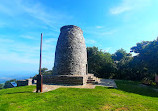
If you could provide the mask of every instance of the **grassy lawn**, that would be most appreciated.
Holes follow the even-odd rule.
[[[120,81],[116,81],[118,88],[119,89],[110,89],[102,87],[97,87],[94,89],[89,89],[67,88],[60,88],[53,91],[48,92],[44,93],[35,93],[31,92],[35,89],[35,86],[29,86],[6,89],[0,90],[0,111],[19,111],[17,110],[24,111],[56,111],[88,111],[86,110],[95,111],[99,111],[110,110],[119,111],[128,110],[143,111],[147,110],[152,111],[157,111],[158,109],[158,92],[154,91],[152,88],[139,86],[138,83],[130,81]]]

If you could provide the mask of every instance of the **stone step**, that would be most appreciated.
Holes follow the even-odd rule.
[[[95,83],[95,81],[91,82],[86,82],[89,83]]]
[[[91,81],[86,80],[88,81],[86,82],[95,82],[95,80]]]
[[[87,80],[87,82],[92,82],[96,80],[94,80]]]
[[[88,80],[93,80],[93,78],[88,78]]]
[[[87,82],[87,84],[95,84],[95,82]]]
[[[94,79],[92,77],[88,77],[88,79]]]

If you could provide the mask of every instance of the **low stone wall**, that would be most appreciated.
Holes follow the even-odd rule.
[[[83,76],[71,75],[43,75],[43,84],[58,84],[62,85],[60,84],[67,85],[82,85],[86,84],[87,78],[87,76]]]
[[[27,79],[25,80],[18,80],[17,82],[17,86],[23,86],[32,85],[32,79]]]

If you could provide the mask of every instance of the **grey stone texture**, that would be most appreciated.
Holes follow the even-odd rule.
[[[87,76],[73,75],[44,75],[43,78],[43,83],[46,84],[52,84],[63,85],[61,84],[68,85],[82,85],[86,84],[87,78]]]
[[[55,60],[53,72],[53,75],[86,75],[87,73],[87,54],[85,42],[83,35],[83,31],[79,27],[72,25],[65,25],[67,26],[63,26],[60,30],[60,34],[57,43],[55,55]]]
[[[60,30],[60,34],[57,43],[55,55],[55,59],[53,71],[53,75],[43,75],[43,83],[46,84],[54,84],[61,85],[59,84],[70,85],[80,85],[91,84],[95,84],[99,82],[99,79],[97,78],[92,74],[88,74],[87,57],[87,52],[85,42],[83,35],[83,31],[78,27],[73,25],[65,25],[67,26],[63,26]]]

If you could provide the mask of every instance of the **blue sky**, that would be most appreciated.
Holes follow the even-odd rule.
[[[42,67],[52,68],[54,63],[55,47],[60,32],[60,28],[64,25],[75,25],[79,26],[83,30],[86,43],[86,46],[96,46],[100,49],[104,50],[108,52],[113,53],[118,49],[122,48],[129,52],[131,47],[144,40],[154,40],[158,35],[158,1],[156,0],[0,0],[0,70],[1,72],[5,71],[16,72],[26,71],[31,72],[38,72],[39,62],[39,53],[40,33],[43,32],[43,54]]]

